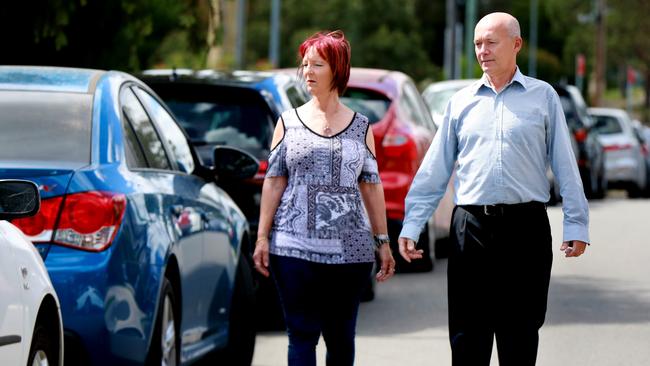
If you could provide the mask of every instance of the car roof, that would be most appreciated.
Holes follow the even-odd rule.
[[[627,118],[628,116],[627,112],[624,110],[617,108],[596,107],[595,107],[588,108],[588,114],[599,115],[615,116],[618,117]]]
[[[350,78],[348,83],[348,87],[355,88],[362,88],[375,90],[387,95],[391,99],[396,98],[400,93],[400,89],[402,84],[410,78],[407,75],[399,71],[382,69],[352,67],[350,71]]]
[[[197,70],[187,69],[150,69],[142,72],[139,76],[144,79],[151,81],[158,81],[188,83],[198,83],[227,85],[245,87],[255,87],[259,84],[271,78],[288,78],[288,76],[280,75],[272,72],[264,71],[234,70],[236,71],[222,71],[210,69]]]
[[[61,92],[82,93],[93,94],[98,79],[107,72],[106,71],[91,69],[70,68],[62,67],[30,66],[0,66],[0,89],[7,90],[31,90]]]
[[[470,85],[479,80],[480,79],[452,79],[450,80],[446,80],[442,81],[434,82],[430,84],[425,88],[425,92],[433,92],[443,90],[457,89],[460,90],[466,86]]]

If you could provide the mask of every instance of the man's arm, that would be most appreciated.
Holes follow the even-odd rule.
[[[568,128],[559,97],[553,90],[549,103],[549,125],[548,138],[549,144],[548,149],[550,165],[554,175],[559,185],[563,203],[562,207],[564,216],[563,229],[563,243],[561,249],[566,252],[568,256],[576,256],[581,254],[589,241],[588,225],[589,221],[589,210],[576,161],[571,145]]]
[[[453,169],[457,154],[457,142],[456,133],[451,123],[450,110],[450,104],[448,104],[441,127],[438,131],[411,185],[405,201],[405,216],[398,243],[401,254],[408,263],[412,259],[421,258],[421,251],[415,251],[415,242],[419,236],[425,224],[433,214],[440,200],[444,194]]]

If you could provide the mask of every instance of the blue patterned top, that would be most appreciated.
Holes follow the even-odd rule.
[[[359,189],[359,182],[380,183],[376,159],[367,147],[366,141],[369,125],[368,118],[356,113],[346,128],[337,134],[329,137],[321,135],[308,128],[294,109],[281,114],[281,122],[284,126],[284,138],[270,153],[267,177],[286,176],[288,183],[276,212],[271,230],[270,253],[322,263],[333,264],[371,262],[375,260],[372,232]]]

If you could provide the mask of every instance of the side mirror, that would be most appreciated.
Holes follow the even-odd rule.
[[[36,215],[40,208],[40,197],[37,185],[31,181],[21,180],[0,180],[0,219],[5,220]]]
[[[214,172],[219,180],[227,179],[240,180],[251,178],[256,174],[259,168],[259,164],[258,160],[248,153],[242,150],[233,147],[225,146],[215,146],[213,152],[213,158]]]

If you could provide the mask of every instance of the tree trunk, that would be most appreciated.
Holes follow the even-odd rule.
[[[208,23],[208,27],[206,40],[208,49],[206,60],[206,68],[216,69],[218,67],[221,60],[222,52],[221,48],[217,41],[217,35],[221,27],[221,13],[222,7],[221,0],[208,0],[210,12]]]

